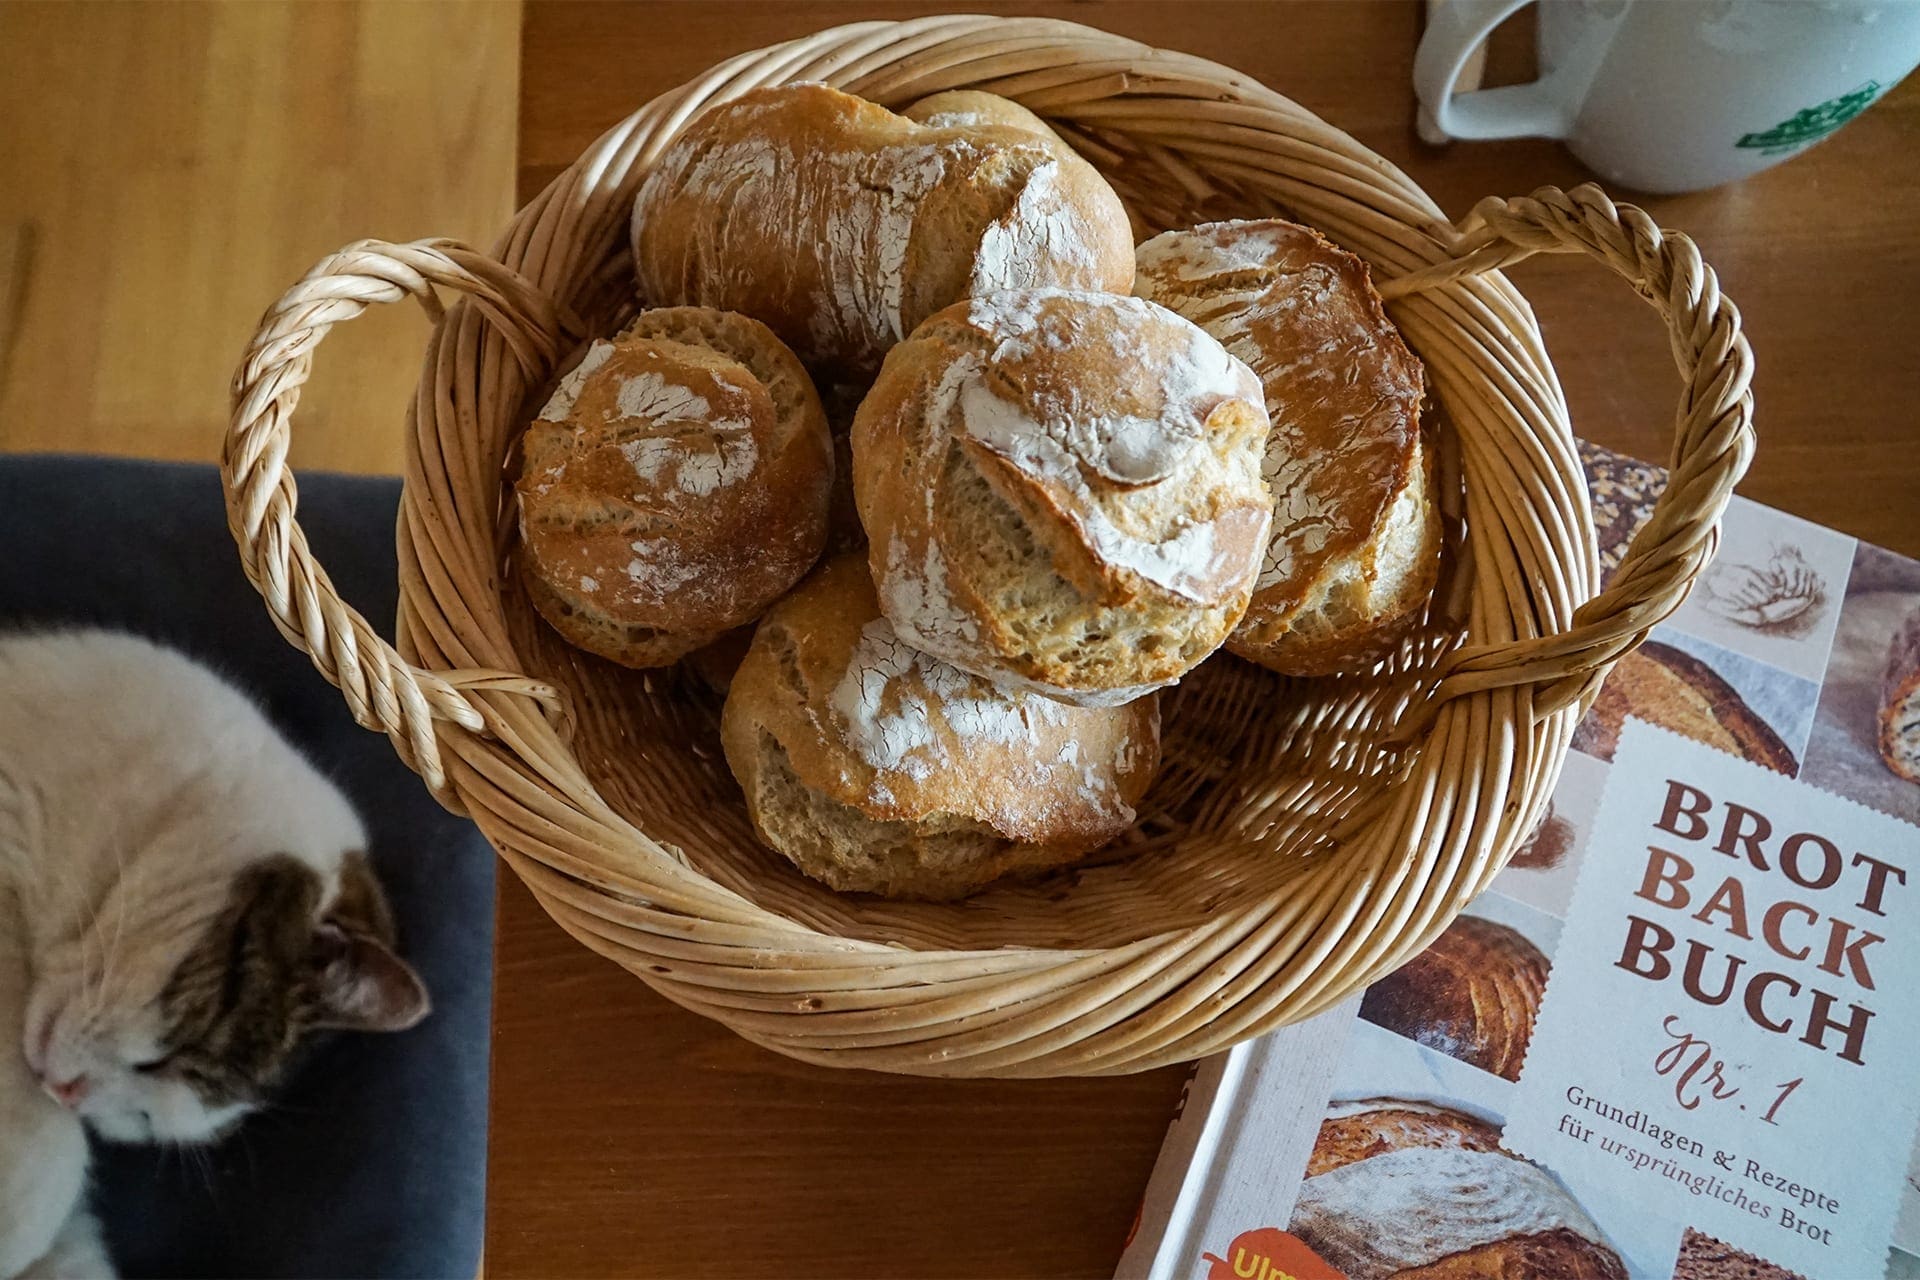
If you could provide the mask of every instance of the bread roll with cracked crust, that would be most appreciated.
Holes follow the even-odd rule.
[[[519,481],[520,569],[532,603],[561,635],[580,648],[634,668],[666,665],[760,615],[811,567],[825,544],[833,457],[822,407],[800,363],[764,325],[743,316],[700,308],[673,308],[643,313],[612,341],[596,340],[563,379],[525,435]]]
[[[1153,696],[1116,709],[1081,709],[995,686],[902,643],[879,612],[867,566],[857,554],[829,561],[766,616],[733,679],[722,717],[722,745],[761,839],[807,874],[837,889],[935,901],[962,897],[1005,875],[1065,865],[1109,841],[1130,826],[1159,760],[1159,712]]]
[[[904,640],[961,668],[1080,705],[1114,704],[1176,680],[1220,645],[1246,608],[1267,540],[1271,503],[1258,469],[1268,427],[1256,378],[1203,331],[1164,308],[1130,297],[1042,290],[1006,293],[955,305],[932,318],[890,354],[854,425],[855,493],[883,612]]]
[[[767,322],[808,364],[837,374],[871,372],[885,352],[931,314],[958,299],[1013,288],[1046,285],[1125,292],[1133,279],[1132,239],[1123,204],[1092,167],[1059,159],[1057,142],[1007,124],[929,127],[822,84],[797,84],[751,91],[703,113],[662,153],[637,195],[631,232],[641,295],[652,304],[702,304],[741,311]]]
[[[1422,614],[1437,579],[1443,523],[1419,426],[1425,372],[1384,312],[1365,263],[1304,226],[1272,219],[1211,224],[1157,236],[1138,249],[1135,291],[1196,321],[1260,376],[1272,428],[1264,470],[1276,500],[1273,536],[1250,607],[1226,647],[1285,675],[1319,675],[1365,668],[1394,648]]]

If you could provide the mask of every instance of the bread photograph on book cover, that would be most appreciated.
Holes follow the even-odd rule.
[[[1663,625],[1645,643],[1622,659],[1608,676],[1594,704],[1574,733],[1573,748],[1607,761],[1613,758],[1624,722],[1631,716],[1791,777],[1796,775],[1818,697],[1818,685],[1784,671]]]
[[[1852,537],[1737,496],[1724,512],[1719,549],[1696,587],[1670,621],[1672,627],[1813,682],[1819,681],[1825,668],[1856,545]]]
[[[1807,1278],[1690,1228],[1685,1234],[1671,1280],[1807,1280]]]
[[[1904,820],[1920,823],[1920,564],[1864,543],[1858,547],[1842,603],[1802,775],[1806,781]]]
[[[1550,954],[1557,939],[1558,922],[1525,905],[1489,895],[1477,900],[1419,955],[1366,990],[1359,1013],[1368,1022],[1509,1081],[1518,1080],[1550,970]]]
[[[1568,755],[1546,811],[1493,883],[1493,890],[1563,919],[1568,909],[1583,859],[1587,856],[1593,823],[1609,768],[1605,762],[1576,752]]]
[[[1665,469],[1581,440],[1577,443],[1588,482],[1603,587],[1620,565],[1632,537],[1647,520],[1666,483]]]
[[[1562,1280],[1628,1280],[1628,1269],[1600,1226],[1553,1174],[1500,1148],[1500,1126],[1461,1107],[1425,1099],[1374,1097],[1335,1101],[1321,1124],[1290,1226],[1291,1232],[1351,1280],[1459,1280],[1488,1276],[1558,1277]]]

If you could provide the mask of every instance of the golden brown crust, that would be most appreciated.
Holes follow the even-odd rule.
[[[1068,863],[1129,827],[1158,761],[1158,706],[1152,697],[1112,710],[1086,710],[995,687],[902,644],[880,614],[865,563],[856,553],[831,560],[767,614],[732,681],[721,728],[727,759],[748,792],[750,811],[764,840],[828,883],[918,897],[951,897],[1008,870]],[[927,835],[948,837],[975,836],[963,865],[918,869],[892,858],[882,883],[855,883],[854,873],[868,870],[876,838],[892,847]],[[780,834],[820,816],[841,827],[816,844],[844,846],[844,857],[830,858]],[[766,785],[768,768],[788,771],[809,797],[810,812]],[[876,824],[904,824],[876,833]]]
[[[1624,1266],[1586,1213],[1549,1174],[1501,1149],[1496,1127],[1446,1106],[1391,1097],[1336,1104],[1320,1128],[1290,1229],[1326,1260],[1347,1272],[1405,1280],[1627,1280]]]
[[[1418,427],[1425,373],[1385,313],[1365,263],[1304,226],[1274,219],[1210,224],[1158,236],[1138,249],[1135,292],[1179,311],[1216,337],[1260,376],[1273,429],[1264,466],[1276,505],[1272,539],[1255,594],[1229,645],[1234,652],[1287,674],[1310,675],[1364,668],[1391,649],[1418,619],[1437,579],[1441,525]]]
[[[524,546],[513,557],[516,571],[530,602],[543,619],[571,645],[624,666],[641,669],[668,666],[692,652],[717,640],[724,633],[713,631],[668,632],[640,625],[623,625],[595,611],[580,608],[576,598],[563,598],[556,594],[541,575],[532,570]]]
[[[1405,1149],[1457,1149],[1486,1152],[1499,1150],[1500,1130],[1477,1118],[1446,1107],[1384,1098],[1356,1105],[1323,1121],[1309,1160],[1307,1178],[1377,1155]]]
[[[1516,1236],[1469,1249],[1421,1267],[1397,1271],[1394,1280],[1546,1280],[1627,1280],[1628,1274],[1615,1252],[1563,1228],[1550,1231]]]
[[[1509,1080],[1518,1080],[1549,970],[1547,959],[1528,939],[1506,925],[1463,914],[1427,948],[1401,968],[1367,988],[1360,1015],[1379,1026]]]
[[[1571,744],[1578,750],[1611,761],[1625,720],[1631,716],[1791,776],[1798,771],[1794,755],[1769,724],[1748,707],[1737,691],[1709,666],[1686,652],[1656,641],[1648,641],[1622,659],[1608,676],[1592,708],[1577,727]]]
[[[997,125],[933,129],[821,84],[802,84],[755,90],[703,112],[661,154],[636,199],[633,227],[635,262],[643,297],[655,303],[693,303],[745,311],[769,323],[808,363],[839,372],[871,372],[885,351],[935,311],[962,297],[1010,288],[1049,285],[1125,292],[1132,282],[1131,233],[1118,198],[1090,166],[1066,166],[1032,129]]]
[[[762,324],[731,313],[687,308],[645,313],[612,341],[596,341],[565,379],[524,435],[518,484],[521,567],[537,609],[571,643],[627,665],[658,666],[757,616],[807,570],[825,543],[832,458],[823,412],[802,367]]]
[[[1067,700],[1129,696],[1177,678],[1217,647],[1245,607],[1266,539],[1271,499],[1257,472],[1265,431],[1257,381],[1202,331],[1163,309],[1133,298],[1042,290],[1001,294],[944,310],[893,351],[854,421],[855,493],[883,608],[903,637],[957,665],[999,679],[1019,680]]]

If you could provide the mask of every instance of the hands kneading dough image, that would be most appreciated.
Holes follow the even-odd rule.
[[[1333,1103],[1316,1139],[1289,1230],[1350,1280],[1520,1280],[1627,1280],[1628,1272],[1607,1237],[1577,1201],[1550,1173],[1501,1149],[1496,1125],[1446,1105],[1400,1098],[1371,1098]]]

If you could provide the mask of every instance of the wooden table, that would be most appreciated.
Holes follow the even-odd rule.
[[[771,1055],[674,1006],[562,935],[511,877],[503,876],[500,900],[487,1270],[494,1276],[916,1276],[1109,1275],[1183,1079],[1178,1068],[1120,1080],[944,1083],[810,1068]],[[1919,77],[1811,154],[1731,189],[1641,202],[1665,224],[1691,231],[1743,312],[1757,356],[1758,456],[1743,493],[1914,556],[1920,549],[1920,116]],[[1410,66],[1420,21],[1417,3],[1088,3],[999,6],[970,4],[530,4],[523,34],[520,197],[530,198],[601,131],[647,100],[728,55],[840,22],[971,7],[1065,17],[1222,61],[1284,91],[1405,169],[1455,218],[1481,197],[1588,179],[1557,145],[1534,141],[1429,149],[1414,138]],[[1627,290],[1582,260],[1535,259],[1512,274],[1535,302],[1581,434],[1639,456],[1665,459],[1677,383],[1660,326]]]

